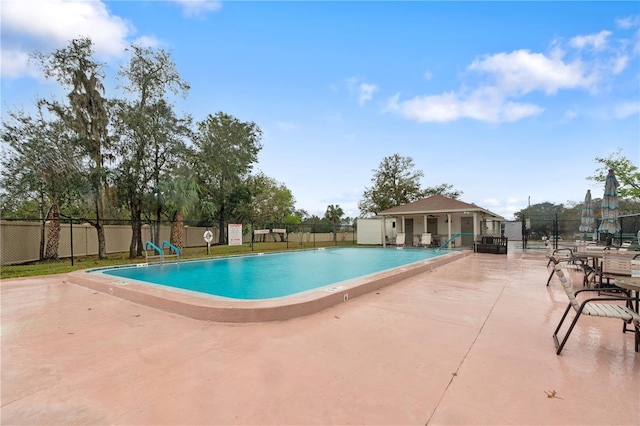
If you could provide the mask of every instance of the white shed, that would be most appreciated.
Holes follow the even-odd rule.
[[[378,218],[367,219],[359,218],[357,220],[357,244],[370,244],[383,245],[383,238],[386,236],[389,241],[395,241],[396,232],[395,225],[395,219],[387,218],[386,221],[386,226],[383,230],[383,223],[386,219]]]

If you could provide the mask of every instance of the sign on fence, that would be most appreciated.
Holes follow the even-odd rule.
[[[270,233],[269,229],[258,229],[253,231],[255,235],[262,234],[268,234]]]
[[[279,229],[275,228],[271,231],[274,233],[281,233],[286,234],[287,232],[287,230],[285,229]]]
[[[229,223],[228,226],[228,245],[233,246],[242,245],[242,224],[233,224]]]

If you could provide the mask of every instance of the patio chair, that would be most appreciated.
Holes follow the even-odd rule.
[[[599,272],[599,277],[597,287],[604,291],[617,291],[620,289],[610,282],[615,281],[617,277],[631,276],[632,272],[632,261],[636,259],[640,254],[631,257],[632,253],[625,253],[624,251],[621,253],[614,251],[605,251],[602,260],[602,266]]]
[[[589,287],[591,282],[595,282],[596,278],[596,271],[588,262],[588,258],[575,254],[573,250],[569,248],[561,248],[554,250],[552,244],[547,244],[547,256],[549,260],[547,268],[553,263],[552,258],[559,262],[564,262],[568,265],[572,265],[574,266],[583,273],[583,286]],[[555,272],[553,268],[552,268],[546,284],[548,287]]]
[[[555,354],[560,355],[562,350],[581,315],[586,315],[596,317],[613,318],[623,320],[623,333],[627,331],[626,324],[634,324],[635,351],[639,353],[640,343],[640,315],[630,307],[612,303],[601,303],[604,302],[623,302],[627,303],[634,300],[632,297],[604,297],[588,298],[580,303],[577,298],[577,294],[585,292],[596,292],[600,290],[596,289],[585,289],[574,292],[572,285],[568,281],[562,269],[561,262],[551,257],[554,267],[554,271],[560,280],[565,291],[569,299],[569,303],[553,335],[554,342],[557,350]],[[569,312],[572,308],[577,312],[572,322],[561,343],[559,342],[558,333],[564,322]]]
[[[619,252],[624,252],[628,251],[632,243],[630,242],[623,242],[619,248],[618,249]]]
[[[404,247],[405,243],[405,233],[398,233],[396,237],[396,243],[395,243],[397,247]]]
[[[423,247],[426,246],[430,246],[432,243],[432,238],[431,233],[423,233],[421,237],[421,239],[420,243]]]

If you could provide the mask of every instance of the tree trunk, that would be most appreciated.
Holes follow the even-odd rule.
[[[141,225],[141,211],[140,202],[136,200],[130,203],[130,210],[132,233],[129,252],[129,258],[131,259],[142,256],[142,248]]]
[[[137,221],[137,236],[138,234],[137,248],[136,255],[140,257],[142,256],[142,253],[144,249],[142,237],[142,223],[141,216],[140,216]]]
[[[49,222],[49,229],[47,237],[47,241],[45,255],[44,257],[47,259],[58,259],[58,252],[60,237],[60,210],[58,204],[54,201],[49,212],[48,218]]]
[[[218,217],[219,223],[219,244],[224,245],[226,241],[225,238],[225,233],[224,224],[225,226],[224,219],[224,205],[220,207],[219,214],[219,219]]]
[[[45,251],[45,223],[46,217],[43,210],[44,204],[44,198],[41,193],[41,197],[39,205],[40,229],[40,235],[39,256],[39,260],[43,260]]]
[[[184,235],[184,230],[183,217],[182,213],[178,210],[175,214],[172,221],[171,226],[171,239],[170,243],[177,247],[178,249],[182,250],[184,245],[183,241]]]
[[[95,192],[96,220],[94,226],[97,230],[98,244],[98,253],[99,259],[107,259],[105,235],[103,224],[103,207],[102,192],[101,187],[102,183],[100,179],[96,185]],[[100,172],[100,168],[99,170],[98,177]]]
[[[129,259],[133,259],[137,257],[137,247],[139,235],[138,234],[138,229],[134,220],[131,225],[132,231],[132,235],[130,243],[129,254]]]

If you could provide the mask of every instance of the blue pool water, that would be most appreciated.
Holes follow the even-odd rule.
[[[427,249],[407,249],[403,250],[379,248],[332,248],[325,249],[220,258],[140,267],[123,267],[93,271],[110,275],[230,298],[239,299],[267,299],[285,296],[363,276],[439,256],[445,253]]]

